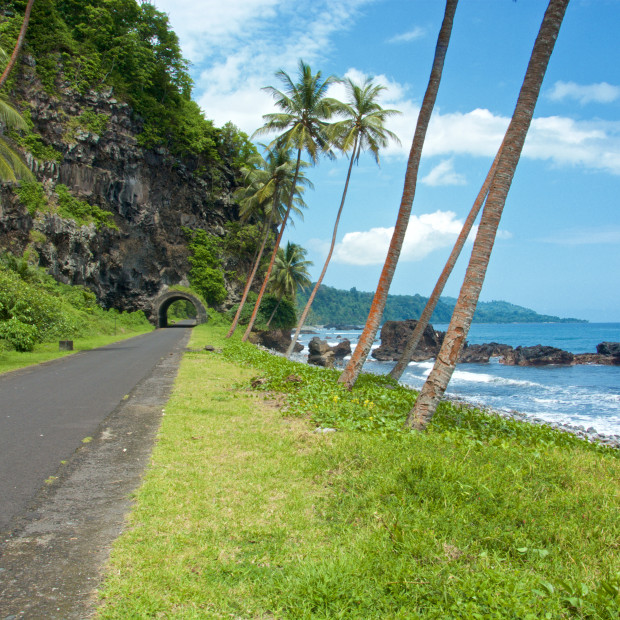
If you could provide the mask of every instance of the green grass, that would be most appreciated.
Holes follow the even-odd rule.
[[[190,346],[223,345],[224,353],[195,352],[186,354],[165,413],[150,465],[124,533],[115,544],[103,588],[99,618],[511,618],[618,618],[620,611],[619,454],[545,428],[505,420],[451,404],[444,405],[427,433],[405,432],[399,428],[416,393],[389,385],[385,378],[367,376],[350,394],[335,383],[336,373],[289,363],[237,342],[224,341],[225,325],[196,327]],[[336,433],[313,433],[317,425],[339,428]]]
[[[117,329],[117,333],[99,334],[84,338],[73,338],[74,351],[59,351],[59,342],[37,344],[32,352],[24,352],[0,350],[0,374],[21,368],[49,361],[81,351],[85,351],[103,346],[148,332],[152,330],[152,326],[142,325],[130,329],[125,327]]]

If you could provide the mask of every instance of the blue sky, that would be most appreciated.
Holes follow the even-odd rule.
[[[220,126],[230,120],[249,134],[262,124],[262,115],[273,110],[272,100],[261,88],[266,85],[280,86],[273,74],[280,68],[294,75],[300,58],[325,75],[372,77],[387,87],[381,104],[404,113],[387,126],[399,135],[403,146],[391,145],[382,153],[380,168],[366,155],[354,169],[336,250],[324,283],[344,289],[375,290],[402,193],[405,166],[419,108],[426,87],[444,8],[442,0],[153,0],[156,6],[168,14],[188,59],[195,84],[194,96],[208,117]],[[550,64],[525,147],[509,194],[481,299],[502,299],[546,313],[598,321],[620,321],[620,57],[618,39],[620,0],[571,0]],[[460,0],[436,105],[424,148],[408,236],[390,292],[429,295],[488,170],[512,113],[546,5],[546,0]],[[336,161],[323,160],[308,173],[316,188],[305,197],[310,209],[286,236],[307,248],[317,277],[323,262],[348,163],[342,158]],[[457,296],[471,251],[468,243],[444,294]]]

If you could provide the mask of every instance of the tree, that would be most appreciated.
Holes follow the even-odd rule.
[[[298,170],[291,158],[291,151],[282,148],[267,149],[266,159],[257,154],[248,161],[252,166],[244,168],[244,178],[245,186],[236,191],[235,196],[241,207],[240,217],[245,220],[253,216],[263,219],[263,228],[261,242],[234,318],[226,338],[231,337],[236,329],[253,282],[261,262],[268,237],[274,223],[280,223],[288,208],[283,201],[290,196],[296,169],[297,177],[291,210],[301,216],[301,209],[306,206],[302,197],[305,186],[312,186],[302,170],[310,164],[300,160]]]
[[[440,83],[458,0],[446,0],[445,12],[436,47],[431,73],[418,118],[408,161],[402,198],[394,231],[366,324],[353,354],[338,381],[344,384],[350,389],[357,379],[374,341],[386,303],[389,289],[402,247],[409,220],[416,187],[417,177],[422,149]]]
[[[23,162],[18,154],[14,151],[1,131],[3,125],[9,129],[20,129],[27,130],[27,126],[25,121],[15,109],[6,100],[3,95],[0,95],[0,181],[8,181],[15,182],[21,179],[32,179],[34,178],[30,170]]]
[[[304,289],[310,285],[311,281],[309,277],[308,269],[313,263],[305,258],[308,251],[301,246],[289,241],[284,250],[279,248],[278,253],[271,276],[270,281],[271,288],[278,298],[278,302],[275,307],[267,323],[268,328],[283,298],[288,296],[294,303],[296,292],[299,288]]]
[[[335,245],[339,222],[345,202],[353,164],[358,162],[361,152],[367,150],[371,152],[377,164],[379,164],[379,149],[388,145],[389,138],[398,141],[397,135],[385,128],[384,124],[388,117],[400,113],[396,110],[384,109],[377,103],[377,99],[385,87],[374,83],[368,77],[361,86],[356,84],[350,79],[345,80],[348,100],[341,110],[348,118],[333,125],[329,132],[335,144],[345,153],[350,151],[350,160],[342,196],[334,225],[330,248],[320,275],[311,293],[297,325],[296,330],[286,354],[288,358],[293,351],[317,292],[323,280],[332,256]]]
[[[427,302],[413,331],[409,337],[399,360],[389,374],[394,380],[399,381],[412,356],[415,351],[437,305],[446,283],[458,259],[480,210],[486,199],[490,185],[495,173],[502,146],[500,147],[489,172],[466,220],[443,270]]]
[[[288,200],[287,207],[265,277],[250,321],[242,339],[247,340],[257,316],[258,310],[273,268],[276,256],[287,222],[292,204],[303,151],[307,152],[312,162],[316,163],[321,152],[330,153],[330,144],[325,132],[328,120],[342,104],[333,99],[325,97],[328,87],[338,79],[332,75],[323,80],[320,72],[313,74],[309,66],[300,59],[298,80],[295,84],[288,74],[281,69],[276,75],[284,85],[284,92],[270,86],[265,88],[275,99],[275,106],[283,111],[264,115],[267,123],[255,132],[254,136],[267,134],[277,131],[283,131],[272,143],[286,149],[297,148],[297,162],[291,192]]]
[[[569,0],[550,0],[539,31],[513,115],[504,139],[504,143],[483,212],[465,277],[450,324],[433,368],[422,389],[415,404],[406,421],[407,426],[419,429],[424,428],[433,416],[437,406],[447,387],[468,332],[479,297],[502,213],[532,118],[549,60],[563,20]]]
[[[4,85],[16,61],[24,40],[29,21],[34,0],[28,0],[21,28],[17,40],[10,58],[0,77],[0,89]]]

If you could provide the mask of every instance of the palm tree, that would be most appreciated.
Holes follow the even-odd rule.
[[[271,86],[264,88],[274,96],[276,107],[282,111],[263,115],[267,122],[253,134],[254,136],[268,134],[277,131],[284,131],[272,142],[286,149],[297,148],[297,162],[292,187],[296,186],[300,166],[302,151],[307,152],[312,162],[316,163],[321,152],[330,153],[330,145],[325,133],[327,121],[342,104],[333,99],[325,97],[328,87],[338,79],[331,75],[323,80],[320,72],[313,74],[310,67],[300,59],[299,64],[299,80],[295,84],[288,74],[281,69],[276,75],[284,85],[283,92]],[[247,340],[255,321],[271,273],[292,205],[294,193],[290,192],[287,207],[265,277],[249,323],[242,339]]]
[[[401,113],[396,110],[384,109],[375,101],[386,87],[374,84],[368,77],[361,86],[356,84],[350,79],[345,79],[345,87],[347,91],[348,101],[339,112],[346,113],[348,118],[333,125],[329,131],[339,149],[345,152],[350,151],[350,160],[341,201],[334,226],[330,248],[321,273],[310,295],[300,318],[294,335],[286,353],[287,357],[291,355],[314,299],[325,275],[334,250],[339,223],[346,197],[353,164],[358,162],[361,152],[366,150],[371,152],[377,164],[379,164],[379,148],[387,146],[390,138],[399,142],[396,135],[383,126],[388,117]]]
[[[276,148],[271,150],[266,148],[266,159],[258,154],[249,161],[250,166],[244,168],[244,186],[234,193],[241,206],[240,214],[242,221],[254,216],[262,217],[264,223],[260,246],[254,259],[252,269],[246,283],[240,303],[227,336],[231,337],[236,328],[253,281],[258,270],[272,225],[281,221],[286,210],[284,199],[290,195],[295,165],[292,160],[290,150]],[[302,169],[310,165],[301,160],[297,176],[297,184],[291,210],[302,218],[301,209],[306,207],[302,197],[305,186],[313,187],[311,183],[305,176]]]
[[[0,78],[0,88],[4,85],[15,63],[24,40],[26,31],[27,29],[34,0],[28,0],[22,24],[18,38],[11,56]]]
[[[445,12],[436,47],[430,78],[417,121],[408,161],[401,203],[394,231],[365,327],[350,360],[338,380],[351,389],[357,379],[374,341],[386,303],[389,289],[402,247],[409,220],[416,187],[420,158],[429,122],[436,99],[451,33],[454,16],[459,0],[446,0]]]
[[[27,126],[25,121],[15,109],[11,106],[3,95],[0,95],[0,181],[7,182],[5,181],[15,182],[21,179],[32,179],[33,175],[29,169],[23,162],[20,157],[11,147],[2,132],[2,125],[9,129],[20,129],[27,130]]]
[[[465,277],[450,324],[434,366],[421,391],[414,407],[407,418],[406,425],[422,430],[433,416],[437,406],[447,387],[473,318],[505,202],[532,118],[543,80],[568,4],[569,0],[550,0],[537,37],[511,122],[506,133],[498,164],[488,195]]]
[[[268,328],[282,300],[285,296],[291,298],[294,302],[296,294],[298,288],[304,289],[312,283],[309,277],[308,269],[313,263],[305,258],[308,251],[301,246],[289,241],[284,250],[279,248],[278,253],[270,279],[270,283],[278,298],[278,301],[267,323]]]
[[[410,334],[400,358],[389,374],[395,381],[399,381],[413,354],[417,347],[435,309],[448,279],[458,259],[475,221],[484,203],[499,160],[502,144],[496,156],[479,193],[466,220],[443,270],[412,333]]]

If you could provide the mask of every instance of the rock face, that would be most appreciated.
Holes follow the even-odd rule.
[[[258,344],[267,348],[283,353],[287,351],[292,339],[290,329],[273,329],[275,330],[263,331],[256,331],[251,333],[248,340],[254,344]],[[294,350],[296,352],[303,350],[303,345],[296,343]]]
[[[380,361],[395,361],[399,359],[403,351],[408,338],[415,328],[417,320],[407,320],[405,321],[388,321],[384,323],[380,333],[381,345],[371,353],[372,357]],[[419,345],[412,355],[412,361],[423,361],[435,357],[439,351],[443,340],[444,332],[436,332],[430,324],[425,328]]]
[[[347,339],[342,339],[336,346],[332,347],[334,353],[335,359],[342,359],[348,355],[350,355],[352,351],[350,341]]]
[[[506,353],[501,362],[507,365],[530,366],[536,366],[556,364],[565,365],[571,365],[574,361],[574,354],[557,348],[548,346],[537,345],[529,347],[518,347]]]
[[[104,306],[128,310],[150,310],[151,300],[168,285],[178,284],[187,285],[185,275],[188,271],[186,240],[181,227],[204,229],[213,234],[223,236],[225,222],[238,219],[237,208],[230,196],[235,184],[233,171],[222,164],[208,166],[199,176],[194,174],[199,162],[177,159],[164,148],[148,149],[139,146],[137,138],[142,128],[128,105],[115,99],[110,90],[80,94],[65,85],[58,98],[48,95],[28,69],[19,82],[18,98],[30,105],[30,116],[44,143],[62,154],[61,162],[28,160],[37,178],[49,191],[57,184],[65,184],[73,196],[113,213],[118,230],[76,225],[74,221],[51,214],[31,216],[9,186],[0,187],[0,249],[20,254],[28,247],[38,252],[41,264],[57,279],[67,283],[84,285],[93,291]],[[69,130],[71,119],[78,119],[85,110],[107,117],[106,129],[100,135],[84,130]],[[233,256],[224,265],[225,270],[247,271]],[[232,281],[227,285],[233,298],[237,296],[239,284]]]

